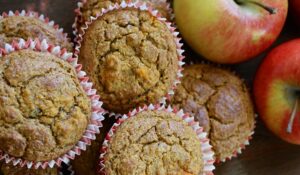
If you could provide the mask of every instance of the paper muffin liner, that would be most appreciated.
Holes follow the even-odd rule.
[[[3,12],[0,16],[0,20],[4,18],[10,17],[13,16],[22,16],[35,18],[41,21],[51,27],[55,29],[55,30],[63,35],[67,41],[69,41],[72,45],[71,39],[69,38],[67,33],[64,33],[64,31],[62,27],[61,29],[57,23],[56,25],[54,21],[48,18],[44,16],[46,15],[40,14],[37,12],[32,11],[28,11],[22,10],[20,13],[17,9],[15,12],[11,11],[7,12],[9,13]]]
[[[75,18],[74,22],[72,26],[73,30],[73,34],[75,37],[74,41],[75,41],[76,43],[78,38],[76,36],[80,34],[80,28],[83,27],[78,24],[82,24],[84,25],[85,23],[83,18],[82,9],[84,5],[87,1],[88,0],[81,0],[81,1],[77,3],[77,8],[74,10],[75,14]],[[175,17],[172,7],[171,9],[171,4],[168,2],[161,2],[164,3],[165,8],[167,11],[171,21],[172,21],[176,18]],[[132,2],[132,0],[127,0],[127,2]],[[136,2],[138,1],[140,0],[136,0]],[[150,4],[149,5],[150,7]]]
[[[232,155],[223,159],[218,159],[217,157],[215,162],[218,164],[219,163],[223,163],[236,157],[240,154],[242,154],[242,149],[243,151],[246,147],[246,146],[250,145],[250,141],[255,132],[254,131],[254,130],[256,126],[256,121],[254,118],[254,124],[253,131],[249,133],[250,134],[246,137],[245,137],[244,141],[237,150],[232,153]],[[188,66],[196,65],[198,64],[212,66],[217,68],[222,69],[231,73],[237,77],[240,78],[241,81],[246,84],[245,78],[244,80],[238,73],[234,71],[229,67],[225,65],[220,64],[208,61],[209,60],[200,60],[199,62],[195,62],[191,61],[187,64],[185,65]],[[246,85],[248,93],[250,94],[250,89]],[[258,115],[255,112],[254,117],[255,118],[257,118]]]
[[[116,10],[130,8],[134,8],[138,9],[142,11],[148,11],[151,15],[155,17],[166,25],[172,34],[174,38],[174,41],[176,45],[178,60],[178,71],[176,75],[176,79],[173,84],[171,88],[167,93],[159,102],[159,103],[164,104],[166,104],[166,101],[170,99],[170,97],[174,95],[174,91],[179,83],[180,83],[180,81],[183,76],[182,72],[183,70],[183,65],[186,63],[182,61],[184,60],[185,56],[183,56],[184,51],[182,48],[183,44],[181,42],[181,38],[178,36],[180,32],[176,32],[176,28],[169,22],[167,22],[165,18],[161,17],[160,16],[157,10],[151,10],[153,9],[146,4],[148,3],[134,2],[127,3],[124,1],[120,4],[117,3],[107,9],[102,9],[102,12],[100,13],[95,17],[91,17],[89,22],[85,22],[84,26],[80,28],[81,32],[76,36],[76,44],[74,56],[78,59],[80,51],[82,41],[86,31],[90,25],[100,17],[109,12]],[[120,118],[121,114],[117,114],[111,111],[108,112],[110,112],[110,116],[114,115],[115,116]]]
[[[5,48],[0,48],[0,58],[11,53],[15,51],[26,49],[30,49],[39,52],[45,52],[50,53],[67,62],[75,68],[80,84],[90,99],[91,100],[92,112],[89,123],[85,132],[80,140],[76,144],[73,148],[63,155],[54,160],[36,162],[23,159],[11,156],[4,152],[0,150],[0,160],[4,160],[5,163],[11,163],[15,166],[19,166],[22,167],[27,166],[28,169],[34,168],[36,169],[41,168],[45,169],[47,167],[53,168],[56,164],[59,168],[64,161],[67,165],[70,159],[74,159],[76,155],[80,155],[82,151],[86,150],[86,147],[92,143],[90,142],[96,138],[95,134],[100,133],[99,127],[100,129],[102,126],[102,122],[104,119],[102,106],[102,102],[99,102],[100,96],[96,94],[96,90],[92,88],[93,83],[89,82],[85,72],[81,70],[82,65],[78,64],[76,58],[72,57],[72,53],[67,52],[66,49],[61,49],[60,46],[55,46],[48,44],[46,40],[40,41],[37,39],[33,40],[29,39],[26,41],[21,38],[19,42],[13,41],[12,44],[5,44]]]
[[[100,157],[98,173],[102,175],[106,175],[105,170],[105,156],[109,147],[110,141],[114,134],[115,134],[118,127],[129,118],[134,116],[144,111],[163,111],[176,114],[176,116],[177,116],[187,123],[196,132],[200,142],[201,142],[201,148],[203,155],[203,160],[204,164],[203,175],[212,175],[215,168],[214,163],[215,162],[214,157],[214,152],[212,151],[212,147],[209,142],[210,141],[207,137],[207,133],[204,132],[202,127],[199,126],[199,122],[195,122],[194,117],[186,113],[184,113],[182,109],[180,110],[174,109],[170,106],[166,107],[163,105],[155,105],[151,104],[148,106],[140,107],[135,109],[131,111],[126,115],[125,114],[120,118],[117,121],[112,127],[108,133],[103,143],[102,147],[100,151],[101,152]]]

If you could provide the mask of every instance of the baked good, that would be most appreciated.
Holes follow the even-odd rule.
[[[74,68],[69,63],[64,61],[56,56],[47,52],[38,52],[31,49],[25,49],[12,52],[1,57],[0,62],[0,150],[13,157],[35,162],[52,160],[57,158],[64,154],[74,147],[76,143],[80,140],[84,133],[90,120],[91,112],[91,102],[79,82]]]
[[[24,167],[22,168],[11,165],[3,164],[1,165],[0,163],[0,174],[3,175],[59,175],[59,172],[57,168],[35,169],[29,169],[26,167]]]
[[[77,24],[76,24],[78,29],[83,26],[85,22],[89,21],[91,16],[97,16],[97,14],[101,13],[101,10],[109,8],[109,6],[113,6],[116,3],[122,3],[123,0],[87,0],[82,3],[82,7],[79,8],[79,14]],[[171,18],[169,3],[165,0],[139,0],[141,2],[145,2],[150,6],[159,11],[163,18],[164,17],[170,20]],[[133,2],[138,1],[136,0],[131,0],[131,2]],[[126,0],[127,3],[130,0]]]
[[[111,112],[126,113],[134,107],[152,103],[158,103],[162,98],[166,96],[177,80],[177,73],[179,72],[177,47],[174,36],[166,24],[155,17],[148,11],[128,7],[111,10],[99,17],[90,24],[82,38],[79,56],[79,62],[83,64],[83,68],[95,84],[95,86],[104,103],[103,107]]]
[[[39,19],[37,13],[32,12],[28,12],[26,15],[23,10],[23,16],[19,15],[5,16],[0,17],[0,47],[4,47],[4,43],[10,43],[14,40],[18,40],[21,38],[26,40],[29,38],[35,39],[36,37],[40,40],[46,39],[50,43],[54,45],[58,45],[65,48],[69,51],[73,51],[73,46],[64,33],[50,25],[43,20]]]
[[[210,140],[217,160],[225,160],[226,158],[230,158],[240,149],[253,133],[255,120],[255,115],[251,99],[247,88],[241,79],[229,71],[209,65],[203,64],[196,64],[194,65],[186,66],[183,72],[184,76],[181,83],[178,87],[171,101],[172,107],[182,108],[185,112],[192,113],[196,119],[209,135]]]
[[[108,148],[104,158],[104,170],[106,174],[137,175],[172,174],[180,175],[184,174],[195,175],[203,174],[204,165],[203,158],[204,154],[201,149],[201,144],[195,131],[190,126],[174,113],[163,111],[157,111],[143,111],[127,119],[117,128],[108,145]]]
[[[113,117],[106,117],[107,119],[103,122],[103,126],[100,130],[100,134],[96,134],[96,140],[92,142],[90,146],[88,146],[86,151],[82,153],[82,154],[72,161],[72,168],[73,168],[77,175],[85,174],[86,175],[97,175],[98,163],[98,162],[100,155],[100,148],[103,143],[105,137],[115,120],[115,118]]]

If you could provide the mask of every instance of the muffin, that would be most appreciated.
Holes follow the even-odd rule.
[[[0,174],[3,175],[59,175],[60,172],[59,171],[57,168],[35,169],[29,169],[25,167],[22,168],[13,166],[13,165],[0,164]]]
[[[42,53],[31,50],[20,50],[2,57],[0,61],[0,114],[1,118],[0,123],[0,149],[10,155],[32,161],[44,161],[56,158],[70,150],[80,139],[86,129],[89,118],[91,115],[91,102],[80,85],[73,67],[49,53]]]
[[[54,45],[58,45],[65,48],[69,51],[73,51],[73,46],[66,36],[66,34],[62,33],[62,30],[58,30],[58,26],[54,26],[53,22],[49,22],[49,19],[45,19],[43,15],[39,16],[36,12],[31,12],[25,13],[25,10],[20,13],[16,12],[17,13],[10,12],[8,16],[5,12],[0,18],[0,47],[4,47],[4,43],[10,43],[14,40],[18,40],[21,38],[25,39],[31,38],[33,39],[38,38],[39,40],[46,39],[50,43]]]
[[[166,109],[158,106],[155,108],[150,106],[149,108],[138,109],[128,114],[132,116],[125,116],[116,123],[107,136],[102,148],[103,154],[101,154],[100,169],[99,174],[141,175],[168,174],[189,175],[211,174],[214,168],[213,164],[212,153],[207,139],[199,126],[193,126],[196,122],[190,117],[180,112],[176,113],[170,108]]]
[[[104,108],[111,112],[120,113],[126,113],[136,106],[153,103],[157,103],[163,99],[170,91],[178,81],[178,76],[180,76],[180,68],[179,63],[182,58],[179,54],[177,42],[171,30],[165,22],[161,21],[148,10],[140,10],[143,8],[135,3],[136,7],[121,7],[117,6],[107,11],[92,22],[85,31],[77,48],[79,61],[90,76],[104,103]]]
[[[249,138],[253,133],[255,121],[255,116],[253,106],[247,89],[244,83],[237,76],[226,70],[209,65],[201,64],[196,64],[185,67],[182,82],[178,87],[171,101],[173,107],[181,108],[186,112],[193,114],[195,118],[208,134],[217,160],[224,160],[231,157],[241,150],[245,143],[247,143]]]
[[[62,162],[68,163],[69,159],[74,159],[75,155],[80,155],[81,150],[85,150],[86,146],[93,140],[103,120],[101,104],[98,100],[99,96],[95,94],[95,90],[91,89],[92,83],[88,82],[88,77],[85,77],[85,72],[81,71],[81,66],[77,64],[76,59],[72,58],[72,54],[59,49],[59,47],[53,47],[45,41],[25,41],[21,39],[20,43],[6,44],[5,49],[0,48],[0,156],[0,160],[5,160],[5,162],[29,168],[40,168],[52,167],[55,165],[60,166]]]
[[[114,122],[114,117],[109,117],[111,118],[106,117],[109,118],[103,122],[103,126],[100,131],[100,132],[101,133],[96,135],[96,140],[91,143],[91,146],[88,147],[86,151],[82,153],[82,154],[72,161],[72,166],[77,175],[83,175],[81,174],[91,175],[95,175],[97,174],[97,170],[98,164],[97,160],[99,160],[100,154],[100,148],[103,143],[104,140],[107,133],[111,127]]]
[[[76,22],[77,20],[76,28],[79,30],[83,26],[85,22],[89,21],[91,16],[97,16],[97,14],[101,13],[101,10],[109,8],[109,6],[113,6],[116,3],[120,3],[124,0],[85,0],[81,3],[79,3],[79,6],[77,10],[77,17]],[[169,3],[165,0],[139,0],[141,2],[145,2],[150,6],[157,10],[161,15],[161,16],[166,18],[170,21],[172,17],[171,14],[171,9]],[[139,1],[137,0],[131,0],[131,3],[132,2]],[[129,2],[130,0],[126,0],[126,2]]]

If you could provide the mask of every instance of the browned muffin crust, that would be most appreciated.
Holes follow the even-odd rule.
[[[11,165],[8,165],[3,163],[2,166],[0,163],[0,175],[2,172],[2,175],[59,175],[59,172],[57,168],[35,169],[29,169],[26,167],[24,167],[22,168]]]
[[[33,17],[23,16],[12,16],[1,19],[0,20],[0,47],[3,47],[5,43],[10,43],[14,40],[22,39],[27,40],[28,38],[32,38],[33,39],[37,38],[41,40],[46,39],[49,43],[60,46],[67,49],[68,51],[72,51],[73,50],[71,42],[64,36],[64,34],[56,30],[52,27],[48,25],[40,20]]]
[[[57,158],[72,148],[81,138],[87,126],[91,113],[91,102],[80,85],[74,68],[66,62],[48,53],[36,52],[32,50],[21,50],[10,53],[0,59],[0,150],[12,156],[32,161],[46,161]]]
[[[110,7],[108,6],[112,6],[116,3],[120,3],[124,0],[88,0],[87,2],[83,4],[83,6],[81,10],[82,15],[78,22],[78,30],[85,22],[89,21],[91,16],[97,16],[97,14],[101,13],[102,8],[106,9]],[[146,2],[155,9],[157,9],[162,16],[168,19],[172,18],[171,17],[169,13],[168,4],[166,0],[141,0],[139,1]],[[133,2],[136,0],[130,0]],[[128,2],[128,0],[125,1]]]
[[[209,134],[210,140],[217,159],[222,160],[233,155],[232,154],[246,141],[246,139],[254,129],[254,109],[247,89],[244,83],[236,76],[230,72],[213,66],[200,64],[185,67],[184,73],[184,77],[181,84],[179,85],[171,102],[173,106],[184,109],[185,112],[192,113],[199,122]]]
[[[82,64],[94,83],[104,103],[104,108],[114,112],[125,113],[136,106],[151,103],[156,103],[167,94],[176,79],[178,70],[178,57],[174,37],[165,24],[154,17],[147,11],[141,11],[132,8],[128,8],[109,12],[92,23],[87,30],[83,40],[79,55],[79,60]]]
[[[198,175],[203,173],[203,161],[202,157],[201,144],[194,130],[185,122],[174,114],[160,111],[144,111],[128,119],[118,127],[110,142],[108,150],[105,156],[105,171],[111,175],[144,175],[167,174],[181,175],[183,174]]]
[[[96,140],[92,142],[91,146],[88,146],[86,151],[82,152],[82,154],[72,161],[72,167],[76,175],[98,175],[97,169],[99,168],[99,164],[100,150],[102,144],[104,140],[106,135],[116,119],[113,117],[106,117],[106,119],[103,123],[103,127],[100,130],[100,134],[96,134]]]

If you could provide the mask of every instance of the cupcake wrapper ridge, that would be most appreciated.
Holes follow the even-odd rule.
[[[121,4],[117,3],[107,9],[102,9],[102,12],[100,13],[95,17],[91,17],[89,22],[85,22],[85,26],[81,27],[79,34],[76,37],[75,57],[78,59],[82,41],[86,31],[91,24],[100,17],[107,13],[111,11],[128,8],[134,8],[138,9],[142,11],[147,11],[150,13],[160,21],[164,23],[168,28],[172,34],[174,38],[174,42],[176,43],[176,46],[178,58],[178,71],[176,75],[177,76],[171,88],[165,96],[158,102],[166,105],[166,101],[170,99],[174,94],[174,90],[175,90],[180,81],[183,76],[182,72],[183,70],[183,65],[186,63],[183,61],[185,57],[183,55],[184,51],[182,48],[183,44],[181,42],[181,38],[179,38],[179,32],[177,32],[175,27],[169,22],[166,22],[166,19],[160,16],[157,10],[154,10],[145,3],[139,2],[133,2],[127,3],[123,0]],[[121,114],[117,114],[110,111],[110,116],[115,116],[120,118]]]
[[[212,175],[215,168],[214,163],[215,162],[214,157],[214,153],[207,137],[207,133],[204,132],[202,127],[200,127],[198,122],[195,121],[193,117],[188,114],[183,112],[183,110],[180,110],[174,109],[170,106],[166,107],[163,105],[155,105],[151,104],[148,106],[140,107],[135,109],[131,111],[126,115],[124,115],[120,118],[118,120],[112,127],[108,133],[103,143],[102,147],[100,151],[101,152],[100,157],[98,174],[106,175],[105,170],[105,159],[104,159],[108,149],[110,140],[111,140],[117,129],[121,124],[129,118],[134,116],[144,111],[164,111],[176,114],[179,117],[186,122],[187,122],[190,127],[192,127],[195,132],[196,132],[200,142],[201,142],[201,149],[203,154],[203,158],[204,166],[203,175]]]
[[[44,169],[48,167],[52,168],[56,166],[60,167],[63,161],[67,165],[70,159],[74,159],[76,155],[80,155],[82,151],[86,150],[86,147],[92,143],[90,142],[96,138],[95,134],[100,132],[99,128],[103,127],[102,126],[102,122],[104,119],[102,106],[102,102],[100,100],[100,96],[96,94],[96,90],[92,88],[93,83],[89,82],[85,72],[81,70],[82,66],[83,65],[77,64],[77,59],[72,56],[72,53],[67,52],[66,49],[61,49],[60,46],[55,46],[48,44],[46,40],[40,41],[37,39],[33,40],[29,39],[26,41],[21,38],[19,42],[13,41],[12,44],[5,44],[5,48],[0,48],[0,58],[12,52],[25,49],[31,49],[38,52],[46,52],[55,55],[61,59],[66,61],[75,68],[80,84],[88,96],[91,100],[92,108],[92,114],[89,123],[85,132],[82,137],[73,148],[63,155],[58,158],[54,160],[44,161],[38,162],[30,161],[19,158],[14,157],[7,154],[0,150],[0,160],[4,160],[5,163],[11,163],[15,166],[25,167],[25,165],[28,169],[35,168],[35,169],[42,168]]]

